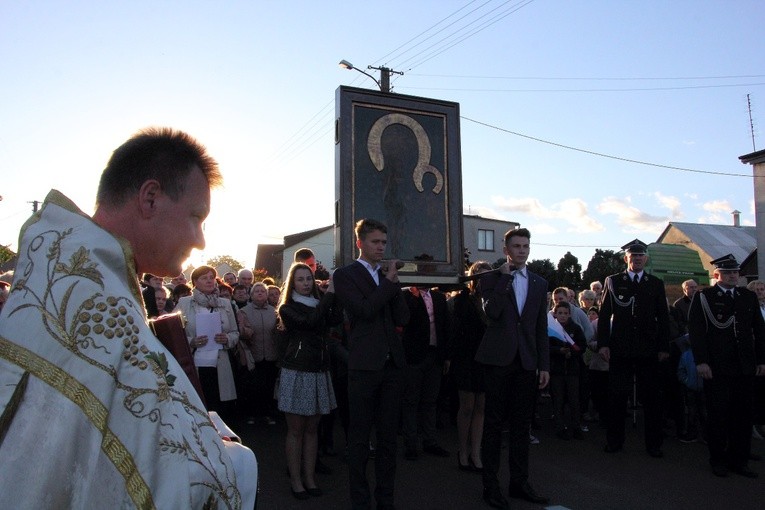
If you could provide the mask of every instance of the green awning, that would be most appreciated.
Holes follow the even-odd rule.
[[[710,280],[708,271],[703,267],[699,253],[683,245],[672,244],[650,243],[647,250],[649,256],[646,266],[646,271],[663,280],[665,285],[674,284],[679,284],[688,279],[693,279],[702,285],[709,285]]]

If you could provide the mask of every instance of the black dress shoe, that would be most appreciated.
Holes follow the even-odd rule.
[[[405,451],[404,456],[406,460],[417,460],[418,458],[418,454],[416,449],[412,448],[406,448]]]
[[[483,498],[486,503],[491,507],[505,510],[509,510],[510,506],[508,501],[504,498],[498,489],[493,489],[493,490],[484,488],[483,493]]]
[[[310,497],[309,493],[305,490],[301,491],[295,491],[293,488],[292,493],[295,498],[299,500],[306,500],[310,498]]]
[[[760,461],[762,460],[762,456],[754,453],[750,453],[748,457],[750,459],[748,460],[756,461]]]
[[[646,450],[649,455],[654,458],[661,458],[663,457],[663,453],[661,449],[657,448],[649,448]]]
[[[733,468],[730,470],[737,474],[748,478],[752,478],[753,479],[758,478],[758,473],[749,469],[750,468],[744,467],[740,467],[742,468]]]
[[[307,493],[311,496],[316,497],[321,496],[323,495],[323,491],[319,488],[317,487],[313,487],[315,488],[307,488],[305,489]]]
[[[715,476],[722,477],[727,477],[729,471],[727,467],[723,465],[713,465],[712,467],[712,471]]]
[[[533,503],[540,504],[545,504],[549,502],[549,498],[538,495],[527,481],[520,484],[511,483],[509,487],[508,494],[510,497],[524,499]]]
[[[424,452],[432,455],[445,458],[450,456],[449,452],[438,445],[434,444],[435,445],[424,446],[423,449]]]
[[[618,452],[622,450],[622,446],[618,446],[607,444],[606,444],[603,450],[604,452],[609,453],[614,453]]]

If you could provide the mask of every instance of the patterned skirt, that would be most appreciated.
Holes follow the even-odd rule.
[[[306,416],[311,416],[319,414],[328,414],[333,409],[337,407],[336,400],[329,372],[307,372],[282,368],[280,372],[278,386],[278,409],[283,412]]]

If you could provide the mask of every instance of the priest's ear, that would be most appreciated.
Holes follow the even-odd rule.
[[[158,210],[158,202],[164,195],[162,191],[160,183],[154,179],[149,179],[144,182],[139,189],[137,198],[138,202],[138,206],[142,217],[147,218],[151,217],[157,214]]]

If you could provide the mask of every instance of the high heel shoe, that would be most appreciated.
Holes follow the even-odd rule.
[[[295,491],[294,489],[290,489],[292,490],[292,494],[296,499],[301,500],[306,500],[310,498],[310,496],[309,492],[305,490],[301,491]]]
[[[458,465],[458,469],[462,471],[473,471],[473,467],[470,462],[470,460],[468,457],[468,462],[467,464],[463,464],[461,463],[459,453],[458,453],[457,457]]]
[[[459,451],[457,457],[459,471],[460,469],[461,471],[474,472],[481,472],[483,468],[477,468],[474,464],[468,455],[468,464],[462,464],[460,460]]]
[[[472,471],[478,473],[482,473],[483,469],[483,467],[477,467],[474,462],[472,458],[468,454],[468,461],[471,467]]]

